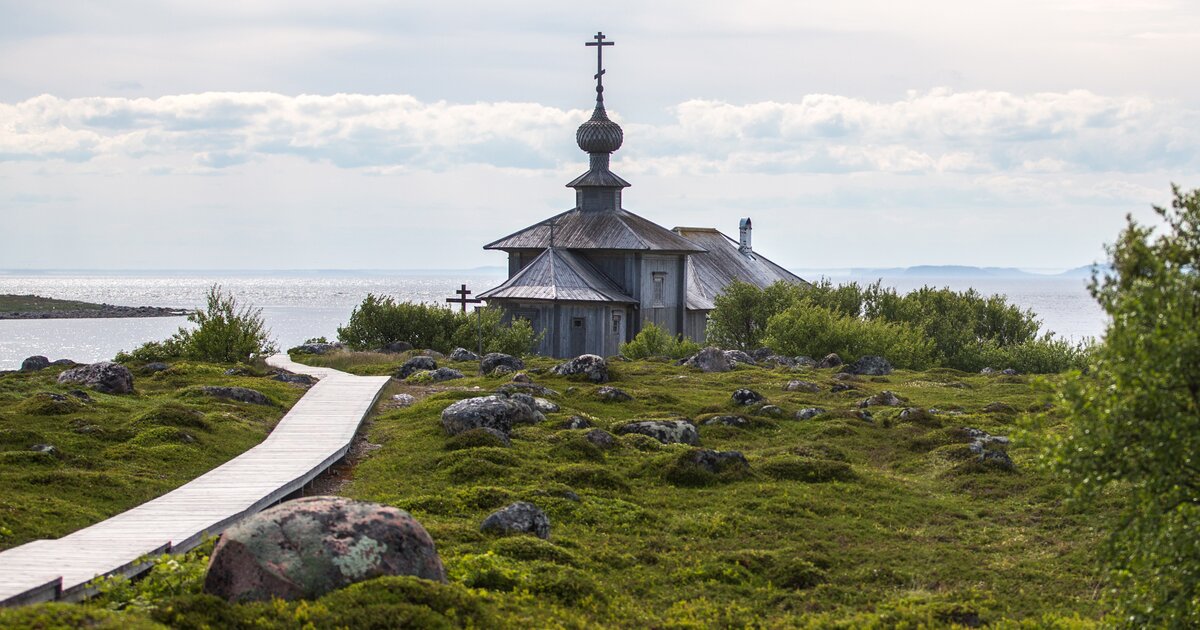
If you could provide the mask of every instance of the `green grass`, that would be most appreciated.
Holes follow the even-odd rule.
[[[981,622],[997,627],[1089,627],[1103,618],[1092,555],[1098,541],[1097,527],[1112,513],[1078,513],[1066,506],[1063,486],[1034,467],[1035,451],[1017,441],[1009,449],[1016,473],[975,466],[960,426],[1011,436],[1022,413],[1041,412],[1050,392],[1025,377],[982,376],[941,369],[854,381],[856,390],[832,394],[831,370],[796,372],[745,367],[723,374],[704,374],[660,362],[612,362],[613,384],[635,396],[631,403],[605,403],[593,395],[597,386],[549,375],[550,359],[528,360],[534,382],[556,389],[561,410],[541,425],[516,428],[512,448],[447,438],[439,426],[440,411],[453,401],[481,393],[457,390],[435,394],[408,408],[382,411],[373,420],[367,439],[382,446],[359,464],[345,495],[407,509],[432,533],[451,580],[445,587],[404,577],[370,581],[311,602],[230,605],[198,594],[160,601],[151,618],[170,625],[353,626],[407,619],[424,626],[531,627],[919,627]],[[751,463],[748,474],[682,475],[676,467],[687,446],[661,445],[645,436],[621,436],[612,450],[600,451],[557,425],[577,413],[610,430],[631,419],[747,415],[749,427],[698,426],[704,448],[741,451]],[[551,541],[484,535],[478,527],[489,512],[518,499],[531,501],[550,514]],[[887,388],[917,407],[943,410],[900,421],[900,408],[872,407],[873,423],[856,418],[857,402]],[[345,357],[302,358],[364,374],[388,374],[404,361],[400,356]],[[733,405],[729,395],[740,386],[755,389],[788,412],[785,418],[765,418]],[[493,390],[507,379],[473,376],[444,384]],[[783,392],[782,385],[795,377],[823,384],[821,393]],[[822,407],[830,412],[803,422],[790,417],[804,407]],[[991,402],[1004,402],[1017,412],[982,411]],[[451,364],[472,376],[476,364]]]
[[[0,376],[0,551],[38,538],[54,538],[99,521],[165,493],[228,460],[260,442],[288,408],[304,393],[303,389],[263,377],[223,375],[227,365],[177,362],[168,370],[150,375],[135,373],[135,394],[109,395],[87,390],[91,403],[68,395],[65,402],[56,400],[47,393],[65,394],[77,387],[56,384],[60,369],[9,373]],[[238,385],[258,389],[282,406],[266,407],[185,395],[189,388],[200,385]],[[52,455],[29,450],[34,444],[52,444],[57,452]]]

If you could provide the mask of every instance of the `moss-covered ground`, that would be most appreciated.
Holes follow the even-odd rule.
[[[1018,438],[1009,448],[1016,471],[982,464],[970,453],[962,426],[1015,438],[1022,415],[1046,412],[1057,376],[1039,384],[1033,378],[933,370],[840,382],[831,370],[775,370],[744,366],[723,374],[706,374],[660,361],[612,361],[613,383],[634,397],[629,403],[602,402],[595,385],[550,375],[550,359],[533,359],[527,371],[535,382],[559,393],[548,398],[562,407],[542,424],[514,429],[511,448],[446,437],[439,424],[440,411],[455,400],[493,391],[509,378],[475,376],[477,363],[447,363],[469,375],[407,408],[393,408],[384,395],[366,439],[381,446],[359,463],[343,494],[408,509],[432,534],[451,578],[445,586],[404,577],[372,580],[312,601],[230,605],[197,592],[162,597],[150,609],[106,618],[103,601],[66,611],[43,605],[0,614],[0,623],[24,623],[43,615],[91,615],[98,625],[158,621],[176,627],[403,627],[935,627],[955,625],[1002,627],[1089,627],[1103,616],[1093,555],[1106,513],[1076,513],[1065,501],[1065,487],[1035,467],[1036,451]],[[600,450],[582,438],[585,431],[559,428],[571,415],[582,415],[609,431],[632,419],[687,417],[697,422],[703,448],[741,451],[751,463],[749,473],[694,474],[677,463],[692,447],[660,444],[642,436],[620,436],[614,449]],[[551,540],[482,534],[478,526],[490,512],[515,500],[531,501],[546,511],[552,522]],[[344,355],[303,359],[363,374],[390,374],[405,357]],[[785,413],[774,418],[734,404],[730,393],[744,386],[756,390]],[[871,421],[857,417],[859,400],[887,389],[904,399],[901,407],[871,407]],[[750,422],[743,428],[702,424],[714,415],[742,415]],[[817,383],[819,393],[785,392],[782,386],[793,378]],[[828,410],[810,420],[794,420],[793,413],[809,406]],[[903,408],[938,409],[900,417]],[[835,383],[853,388],[833,393]]]
[[[231,376],[223,373],[232,366],[179,361],[158,373],[143,373],[133,365],[135,393],[115,396],[85,389],[87,400],[69,394],[78,385],[60,385],[55,381],[62,368],[0,374],[0,551],[38,538],[55,538],[109,517],[169,491],[232,458],[259,442],[306,389],[253,374],[262,370],[244,366],[245,376]],[[199,394],[198,387],[206,385],[246,386],[264,392],[275,404],[268,406],[231,402]],[[49,453],[30,450],[40,444],[54,447]]]

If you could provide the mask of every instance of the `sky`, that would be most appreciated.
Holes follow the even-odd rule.
[[[594,104],[595,49],[582,45],[599,29],[617,44],[605,50],[605,105],[626,133],[611,169],[632,183],[624,207],[664,226],[712,226],[735,236],[739,217],[753,218],[755,249],[783,266],[800,269],[954,264],[1049,269],[1074,267],[1102,260],[1128,215],[1151,223],[1151,205],[1170,203],[1170,184],[1200,188],[1200,2],[1160,0],[927,0],[607,2],[157,1],[0,1],[0,269],[443,269],[505,264],[504,253],[483,251],[482,245],[573,206],[574,196],[564,185],[587,168],[573,135]]]

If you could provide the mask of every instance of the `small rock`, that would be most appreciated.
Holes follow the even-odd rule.
[[[839,355],[835,353],[830,353],[824,357],[821,361],[816,364],[816,368],[823,369],[834,368],[842,366],[843,362]]]
[[[213,551],[204,583],[204,592],[231,601],[268,601],[272,599],[312,599],[350,584],[386,575],[408,575],[445,583],[444,568],[429,534],[410,514],[393,507],[335,497],[317,496],[289,501],[255,514],[225,530]]]
[[[703,349],[682,363],[683,365],[698,369],[703,372],[726,372],[733,368],[723,352],[718,348],[710,346]]]
[[[609,380],[608,365],[604,358],[593,354],[584,354],[563,363],[559,364],[552,368],[552,373],[562,376],[580,376],[593,383],[603,383]]]
[[[593,426],[589,420],[581,416],[575,415],[567,419],[561,426],[565,429],[580,429],[589,428]]]
[[[528,384],[532,383],[532,379],[524,372],[518,372],[512,376],[511,380],[513,383],[517,383]]]
[[[1020,374],[1016,370],[1011,368],[1007,368],[1000,372],[1002,375],[1013,376]]]
[[[316,383],[317,379],[312,376],[287,372],[280,372],[272,376],[272,380],[289,383],[309,386]]]
[[[903,409],[899,415],[900,420],[905,421],[915,422],[928,419],[937,412],[936,408],[927,410],[914,407],[909,407],[904,409]]]
[[[879,406],[898,406],[902,404],[902,400],[892,392],[885,390],[863,400],[859,405],[860,407]]]
[[[981,369],[980,374],[987,375],[989,375],[995,373],[996,371],[994,368],[990,367],[983,367],[985,368]]]
[[[793,359],[796,367],[805,367],[809,368],[816,367],[817,361],[811,357],[805,356],[798,356]]]
[[[464,348],[459,347],[454,349],[449,356],[449,360],[457,362],[473,361],[477,361],[480,359],[479,355]]]
[[[53,444],[36,444],[31,446],[29,450],[35,452],[44,453],[53,456],[58,456],[58,450]]]
[[[393,341],[393,342],[386,344],[380,348],[380,351],[384,353],[401,353],[412,349],[412,345],[410,343],[403,341]]]
[[[50,362],[48,358],[44,356],[36,355],[24,359],[18,371],[23,372],[39,371],[50,366]]]
[[[398,370],[394,376],[398,379],[404,380],[413,374],[420,371],[431,371],[437,369],[436,361],[432,357],[422,356],[415,356],[407,360]]]
[[[223,371],[223,375],[228,376],[244,376],[248,374],[247,370],[243,368],[239,367],[233,367]]]
[[[77,390],[69,390],[68,395],[76,398],[81,401],[85,403],[90,403],[94,400],[85,391],[76,389]]]
[[[869,422],[873,422],[874,420],[873,416],[870,411],[863,409],[856,412],[856,417],[862,420]]]
[[[738,405],[750,405],[761,401],[764,399],[762,395],[753,390],[745,388],[741,388],[734,391],[732,395],[733,402]]]
[[[633,397],[621,389],[609,386],[603,386],[596,390],[596,394],[602,401],[609,402],[627,402],[633,400]]]
[[[617,429],[618,434],[628,434],[633,433],[645,435],[652,437],[665,444],[680,443],[695,445],[699,445],[699,436],[695,426],[688,420],[652,420],[650,421],[637,421],[626,424]]]
[[[858,359],[848,366],[847,371],[853,374],[871,376],[885,376],[889,374],[893,371],[892,365],[885,359],[879,356],[863,356]]]
[[[170,369],[170,365],[163,362],[151,362],[142,366],[141,371],[144,373],[151,374],[164,371]]]
[[[680,458],[680,463],[686,466],[691,466],[714,474],[734,470],[749,470],[749,463],[740,451],[716,451],[708,449],[694,449]]]
[[[601,449],[609,449],[616,445],[616,438],[611,434],[601,429],[596,428],[589,431],[583,436],[586,440]]]
[[[396,394],[391,397],[392,403],[398,407],[406,407],[410,406],[416,402],[416,399],[413,395],[405,393]]]
[[[481,531],[503,534],[512,534],[529,533],[543,539],[550,539],[550,521],[544,512],[533,504],[528,502],[519,501],[494,512],[485,519],[480,527]]]
[[[428,372],[430,379],[434,382],[440,382],[464,378],[464,374],[461,371],[447,367],[441,367]]]
[[[784,391],[795,392],[817,393],[820,392],[820,386],[815,383],[799,380],[792,380],[783,386]]]
[[[544,398],[536,397],[533,400],[536,409],[544,414],[547,413],[554,413],[559,411],[560,409],[559,405]]]
[[[781,418],[785,415],[785,411],[781,408],[775,405],[765,405],[758,409],[758,413],[765,416],[777,418]]]
[[[743,417],[731,415],[722,415],[713,417],[703,421],[702,424],[707,425],[718,425],[738,427],[744,427],[749,426],[750,421]]]
[[[731,365],[735,366],[740,363],[750,365],[756,365],[755,360],[750,355],[743,351],[739,350],[726,350],[724,353],[726,360],[730,362]]]
[[[116,394],[127,394],[133,392],[133,375],[126,367],[116,363],[105,361],[82,366],[66,370],[59,375],[57,382],[61,384],[80,384],[103,393]]]
[[[831,392],[838,393],[844,391],[854,390],[857,388],[851,384],[843,383],[835,383],[831,388]]]
[[[261,405],[269,405],[274,404],[263,393],[253,389],[242,387],[210,386],[206,386],[199,388],[202,393],[213,397],[231,400],[238,402]]]
[[[799,420],[808,420],[826,412],[821,408],[811,407],[809,408],[801,409],[795,414],[795,418]]]
[[[480,372],[483,374],[506,374],[525,369],[525,364],[521,359],[513,356],[501,353],[489,353],[480,359]],[[503,371],[497,371],[502,367],[507,369]]]

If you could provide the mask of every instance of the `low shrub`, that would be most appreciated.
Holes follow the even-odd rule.
[[[663,328],[656,325],[650,321],[645,321],[643,325],[641,331],[630,341],[621,345],[619,352],[623,356],[630,359],[642,359],[656,357],[665,357],[676,359],[692,356],[700,350],[700,346],[689,339],[685,339],[682,335],[672,336]]]
[[[446,441],[444,448],[449,451],[490,447],[503,448],[507,446],[501,437],[482,429],[477,428],[468,430],[450,437]]]
[[[930,366],[934,359],[934,344],[917,329],[905,324],[868,320],[842,314],[806,301],[801,301],[771,318],[768,324],[765,342],[778,352],[789,355],[821,356],[834,352],[848,362],[866,355],[884,356],[896,367],[911,369],[922,369]]]
[[[446,353],[457,347],[475,349],[481,346],[484,353],[497,352],[519,356],[530,353],[540,340],[528,321],[520,318],[507,322],[503,311],[497,308],[482,308],[470,313],[457,312],[441,305],[397,301],[391,297],[368,294],[360,304],[354,308],[347,324],[338,328],[338,340],[355,350],[367,350],[380,348],[394,342],[405,342],[416,348],[431,349]]]
[[[275,353],[278,349],[271,339],[260,309],[241,304],[234,296],[223,291],[219,285],[213,284],[207,292],[205,308],[193,311],[187,318],[195,328],[180,327],[172,337],[160,342],[148,342],[130,352],[117,353],[116,361],[123,363],[144,363],[181,358],[222,363],[246,362]]]

